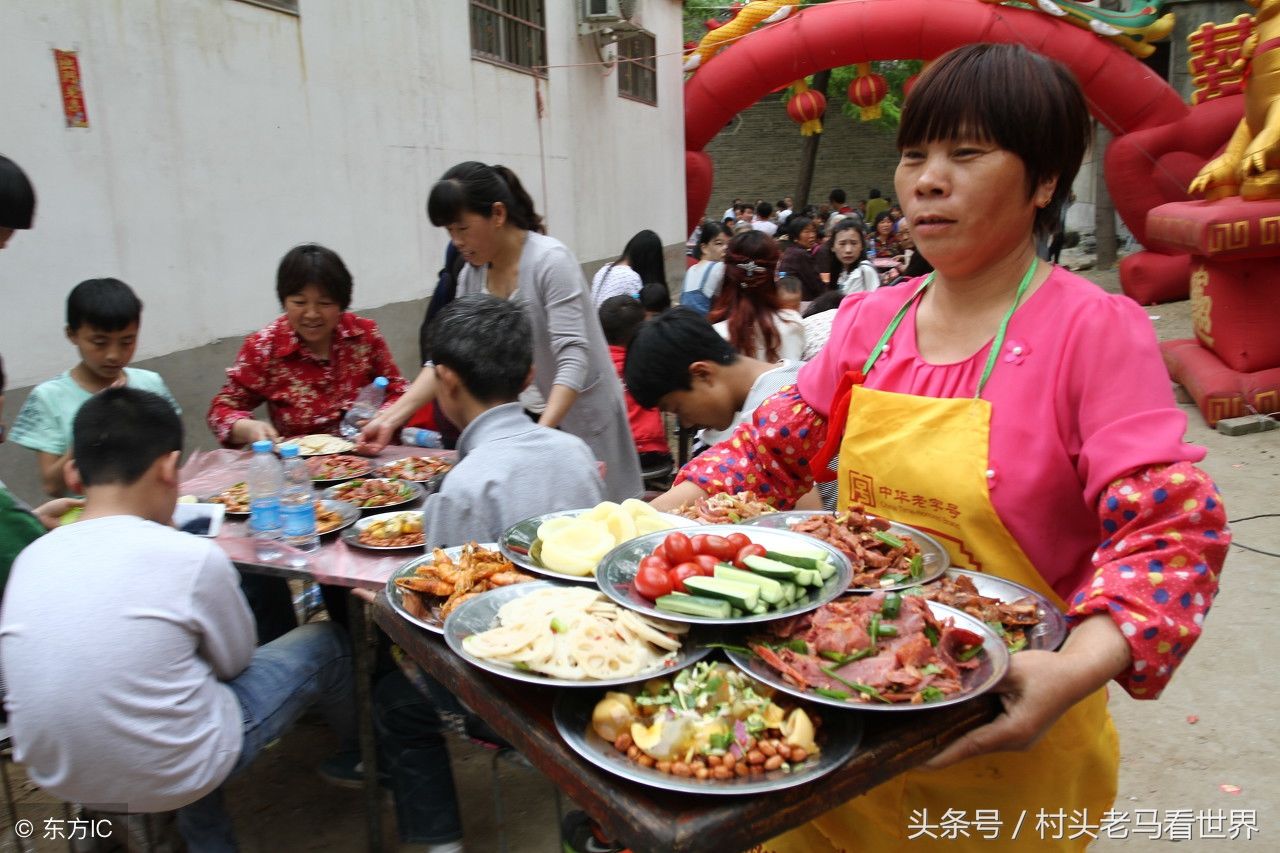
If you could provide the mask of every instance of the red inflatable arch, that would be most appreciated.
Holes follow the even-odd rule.
[[[809,7],[777,24],[758,30],[715,56],[685,84],[686,177],[688,227],[691,231],[706,209],[711,193],[713,166],[703,147],[737,114],[768,93],[820,70],[868,61],[899,59],[931,59],[955,47],[974,42],[1019,42],[1068,66],[1083,86],[1092,114],[1116,136],[1106,159],[1109,188],[1118,213],[1138,240],[1145,243],[1147,211],[1158,204],[1187,198],[1184,188],[1203,163],[1225,142],[1242,111],[1238,103],[1217,121],[1189,120],[1191,110],[1163,80],[1134,57],[1086,31],[1038,12],[966,0],[848,0]],[[1171,160],[1147,146],[1124,145],[1126,135],[1162,129],[1159,140],[1177,151]],[[1227,105],[1213,101],[1219,113]],[[1175,156],[1190,148],[1186,157]]]

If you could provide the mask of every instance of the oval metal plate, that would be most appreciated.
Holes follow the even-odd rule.
[[[442,598],[432,609],[432,619],[425,619],[415,616],[409,612],[404,604],[404,592],[395,584],[398,578],[415,576],[418,566],[435,561],[433,555],[428,554],[410,560],[397,569],[387,581],[386,594],[393,609],[406,620],[429,631],[439,634],[444,634],[443,622],[436,614],[439,604],[444,603]],[[456,560],[466,546],[454,546],[443,550],[450,558]],[[497,543],[480,543],[478,547],[492,551],[497,550]]]
[[[645,681],[656,676],[673,673],[702,659],[713,650],[700,643],[691,633],[687,635],[673,665],[621,678],[604,680],[573,680],[557,678],[519,669],[500,662],[474,656],[465,649],[462,642],[465,637],[488,630],[496,625],[498,610],[507,602],[541,589],[565,586],[547,581],[536,581],[499,588],[483,593],[462,603],[446,619],[444,629],[445,640],[455,653],[476,667],[501,676],[539,685],[581,688],[629,684]]]
[[[609,773],[637,783],[676,792],[725,796],[759,794],[808,783],[831,773],[850,759],[856,752],[862,738],[862,718],[855,714],[827,714],[823,716],[821,752],[792,773],[774,771],[759,777],[745,777],[722,781],[678,777],[636,764],[598,735],[591,726],[591,716],[595,705],[604,695],[583,691],[564,691],[557,696],[553,712],[556,728],[568,745],[584,759]]]
[[[837,572],[814,592],[811,601],[762,614],[723,619],[667,613],[656,608],[653,601],[639,594],[632,586],[640,560],[651,553],[671,531],[663,531],[638,537],[615,548],[602,560],[596,574],[596,581],[604,593],[627,608],[663,619],[694,624],[740,625],[778,620],[810,611],[842,594],[847,588],[853,575],[850,563],[843,553],[827,543],[789,530],[746,525],[706,525],[681,529],[687,535],[707,534],[723,536],[739,532],[770,550],[786,550],[787,545],[800,543],[809,548],[817,547],[827,552]]]
[[[1010,662],[1010,655],[1003,640],[981,621],[961,611],[932,602],[925,601],[933,614],[939,620],[952,619],[955,626],[975,632],[983,637],[984,654],[980,665],[976,669],[963,671],[962,680],[964,688],[961,692],[940,701],[919,704],[849,701],[827,697],[796,686],[785,680],[779,672],[757,657],[726,649],[726,653],[734,664],[753,677],[777,689],[808,701],[839,708],[876,712],[908,712],[940,708],[966,701],[990,690],[1004,677]]]
[[[553,518],[576,517],[586,513],[590,509],[575,509],[548,513],[522,520],[505,530],[498,541],[501,553],[518,566],[540,575],[568,583],[593,584],[597,581],[593,575],[571,575],[544,566],[540,559],[540,542],[537,538],[537,531],[544,522]],[[690,527],[695,523],[678,516],[662,513],[671,523],[671,529]]]
[[[348,502],[359,511],[384,511],[407,505],[421,499],[426,495],[426,491],[422,484],[415,481],[380,478],[358,477],[351,480],[347,480],[324,489],[323,494],[325,498]],[[362,481],[393,482],[401,485],[408,489],[408,496],[394,503],[366,507],[358,505],[342,497],[344,487],[358,480]]]
[[[1028,596],[1036,601],[1040,623],[1026,629],[1027,649],[1054,651],[1058,649],[1067,636],[1067,624],[1066,617],[1051,600],[1032,589],[1007,579],[988,574],[950,567],[945,574],[949,577],[966,576],[972,580],[979,594],[1009,603]]]
[[[388,517],[405,514],[414,513],[421,516],[422,510],[400,510],[366,516],[343,531],[341,537],[343,542],[352,547],[374,551],[401,551],[409,549],[423,550],[425,543],[421,542],[412,545],[384,546],[371,545],[359,542],[359,533],[373,523]]]

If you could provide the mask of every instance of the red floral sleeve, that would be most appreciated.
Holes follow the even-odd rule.
[[[1094,575],[1069,598],[1068,617],[1075,621],[1092,614],[1108,613],[1131,647],[1132,665],[1116,679],[1136,699],[1156,699],[1170,680],[1172,674],[1201,633],[1203,621],[1218,591],[1218,578],[1231,540],[1221,498],[1209,476],[1187,461],[1165,466],[1155,466],[1109,484],[1098,505],[1103,530],[1107,536],[1093,556]]]
[[[237,421],[252,417],[253,411],[267,398],[257,390],[266,384],[265,364],[261,352],[264,345],[259,339],[263,333],[248,336],[237,356],[235,364],[228,372],[228,378],[211,402],[207,415],[207,423],[220,445],[229,446],[231,428]]]
[[[764,401],[748,420],[739,425],[728,438],[693,459],[682,468],[675,482],[691,481],[710,494],[750,490],[779,509],[787,509],[812,488],[814,482],[809,470],[809,458],[821,448],[826,434],[826,419],[813,410],[802,398],[797,387],[793,385],[784,387]]]

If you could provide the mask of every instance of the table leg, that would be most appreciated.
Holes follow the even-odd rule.
[[[369,853],[379,853],[382,849],[382,796],[378,778],[377,751],[373,721],[372,682],[377,642],[377,628],[369,613],[369,604],[362,598],[352,595],[349,600],[349,616],[355,666],[355,687],[360,750],[363,770],[363,782]]]

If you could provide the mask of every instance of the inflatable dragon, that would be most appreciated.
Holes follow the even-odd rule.
[[[688,72],[694,71],[709,61],[721,48],[750,33],[757,25],[773,23],[785,19],[800,5],[796,0],[753,0],[738,10],[731,20],[708,33],[686,57],[683,69]]]
[[[1162,13],[1163,0],[1132,0],[1124,10],[1111,11],[1068,0],[1026,0],[1028,1],[1008,4],[1035,9],[1091,31],[1140,58],[1148,56],[1155,50],[1151,43],[1166,38],[1174,27],[1174,13]],[[982,0],[987,3],[998,4],[1004,0]]]

